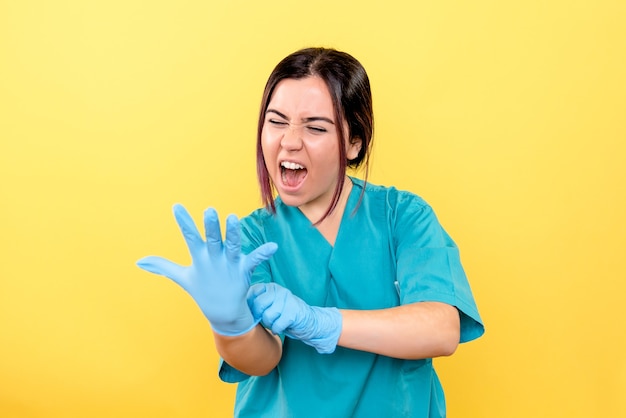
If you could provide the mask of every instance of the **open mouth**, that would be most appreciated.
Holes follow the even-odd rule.
[[[301,165],[297,163],[286,161],[280,162],[281,174],[281,179],[284,185],[291,187],[296,187],[302,183],[306,176],[308,172],[306,168]]]

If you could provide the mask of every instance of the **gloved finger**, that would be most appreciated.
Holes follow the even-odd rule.
[[[265,244],[264,244],[257,248],[249,254],[246,257],[244,261],[244,271],[251,273],[260,263],[267,260],[277,251],[278,247],[277,243],[270,242]]]
[[[269,309],[264,312],[261,322],[275,334],[282,334],[287,328],[283,325],[289,321],[280,320],[283,316],[281,312],[271,309]]]
[[[141,259],[136,262],[137,266],[149,272],[167,277],[183,287],[185,287],[185,268],[164,258],[155,256],[148,256]]]
[[[227,259],[231,262],[238,262],[241,255],[241,249],[240,226],[238,218],[234,215],[229,215],[226,220],[226,232],[224,245],[225,247],[225,252]]]
[[[274,283],[267,283],[262,285],[252,285],[256,288],[252,292],[254,296],[248,299],[248,304],[251,312],[256,319],[262,318],[266,326],[271,327],[272,325],[285,310],[285,302],[288,300],[282,293],[286,292],[291,294],[288,290]]]
[[[266,291],[265,284],[266,283],[257,283],[252,285],[248,288],[248,289],[246,297],[247,302],[251,310],[254,303],[254,301],[258,296]]]
[[[256,319],[261,318],[266,309],[268,309],[272,304],[274,299],[272,295],[268,295],[266,291],[266,284],[260,283],[251,286],[248,291],[247,296],[247,303],[251,312]]]
[[[276,283],[272,282],[273,283],[266,283],[266,292],[272,295],[272,297],[278,301],[284,306],[285,302],[289,296],[293,296],[292,292],[288,289]]]
[[[299,307],[297,303],[293,303],[295,297],[287,288],[277,287],[278,291],[275,296],[272,308],[276,307],[280,311],[278,316],[273,315],[272,309],[267,309],[264,313],[264,319],[266,315],[273,318],[271,330],[275,333],[282,333],[289,328],[293,326],[298,315]]]
[[[276,317],[274,319],[270,328],[274,334],[282,334],[287,330],[294,324],[294,320],[292,316],[287,314],[286,312],[282,312]],[[265,313],[263,317],[265,320]]]
[[[209,255],[212,259],[221,256],[222,250],[222,238],[218,215],[216,210],[213,208],[207,208],[204,213],[204,218],[206,242]]]
[[[198,230],[187,210],[181,204],[175,204],[173,208],[174,215],[185,240],[191,255],[192,260],[196,260],[204,249],[204,243]]]

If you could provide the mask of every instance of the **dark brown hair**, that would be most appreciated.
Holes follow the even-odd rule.
[[[263,155],[261,139],[265,118],[265,114],[275,88],[280,81],[286,79],[300,79],[312,76],[320,77],[326,84],[332,100],[338,132],[339,150],[339,167],[338,180],[331,204],[319,222],[328,216],[337,205],[344,182],[347,167],[356,168],[364,164],[365,168],[365,179],[367,179],[370,149],[373,135],[373,112],[371,90],[368,76],[360,62],[347,53],[327,48],[307,48],[292,53],[279,62],[270,75],[266,84],[261,103],[257,135],[257,173],[263,203],[268,210],[275,214],[275,206],[273,197],[275,189],[268,172]],[[348,126],[348,138],[351,143],[361,140],[361,148],[356,158],[348,161],[345,148],[344,121]]]

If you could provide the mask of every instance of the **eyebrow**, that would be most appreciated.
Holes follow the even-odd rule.
[[[323,121],[331,124],[334,125],[334,121],[326,117],[320,116],[315,116],[313,117],[303,118],[301,121],[305,123],[319,121]],[[287,116],[280,112],[274,109],[270,109],[272,108],[266,110],[266,114],[271,113],[273,113],[277,115],[286,120],[290,120]]]

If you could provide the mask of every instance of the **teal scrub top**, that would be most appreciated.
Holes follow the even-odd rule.
[[[482,336],[484,329],[455,244],[439,223],[430,206],[417,195],[390,187],[382,187],[351,178],[353,185],[334,245],[330,245],[298,208],[285,205],[277,197],[275,215],[261,208],[242,220],[242,240],[244,254],[264,243],[277,242],[279,251],[270,259],[256,268],[252,282],[275,282],[287,288],[310,305],[364,310],[381,309],[423,301],[443,302],[458,307],[461,319],[461,343]],[[235,417],[295,417],[299,418],[340,417],[445,417],[445,401],[442,387],[430,359],[406,360],[340,347],[333,354],[318,354],[315,349],[297,340],[283,337],[283,355],[277,367],[265,376],[249,376],[238,371],[225,362],[221,363],[220,378],[227,382],[238,382],[235,406]]]

